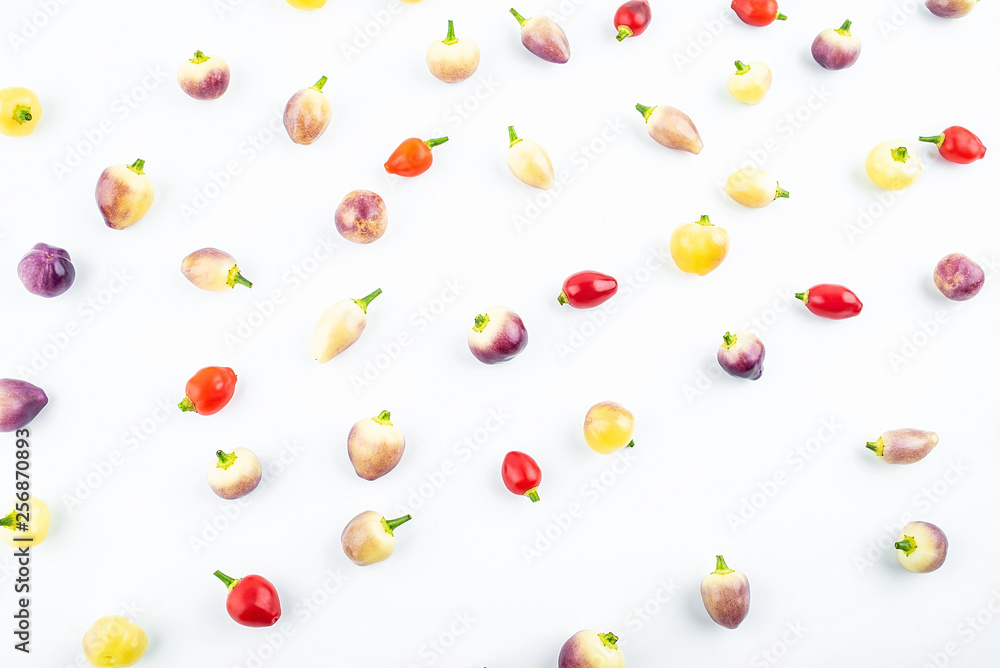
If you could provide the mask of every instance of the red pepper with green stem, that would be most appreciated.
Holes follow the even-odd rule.
[[[234,395],[237,378],[235,372],[229,367],[207,367],[198,371],[187,383],[185,388],[186,396],[178,405],[181,411],[187,412],[192,411],[202,415],[211,415],[218,412],[228,404]]]
[[[776,20],[784,20],[788,18],[778,10],[777,0],[733,0],[731,7],[741,20],[746,24],[758,27],[763,27],[769,25]]]
[[[951,126],[936,136],[919,136],[920,141],[933,143],[937,146],[942,157],[949,161],[959,164],[968,164],[983,158],[986,152],[986,148],[977,136],[967,129],[960,126]]]
[[[537,489],[541,481],[541,471],[536,461],[524,452],[512,451],[505,456],[502,467],[502,478],[507,489],[515,494],[527,496],[533,502],[540,501]]]
[[[239,624],[250,627],[268,627],[274,625],[281,616],[280,602],[275,587],[266,579],[258,575],[249,575],[239,579],[232,578],[217,570],[214,574],[229,588],[225,607],[231,618]]]
[[[616,39],[620,42],[627,38],[638,36],[646,30],[651,20],[651,8],[647,0],[630,0],[620,6],[614,15],[614,25],[618,32]]]
[[[384,165],[385,169],[388,173],[405,177],[414,177],[424,173],[431,167],[433,161],[432,148],[448,141],[448,137],[425,140],[417,138],[410,138],[403,141],[394,151]]]
[[[613,277],[596,271],[583,271],[572,275],[563,282],[562,291],[558,297],[558,302],[562,305],[568,304],[574,308],[582,309],[597,307],[615,295],[618,289],[618,283]]]
[[[794,296],[804,302],[809,311],[818,316],[825,318],[838,320],[857,316],[861,312],[863,305],[857,296],[850,290],[843,286],[832,284],[819,284],[802,293],[798,293]]]

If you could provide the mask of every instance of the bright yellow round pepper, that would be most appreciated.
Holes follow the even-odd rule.
[[[676,265],[684,272],[705,275],[717,268],[728,254],[730,243],[728,233],[722,228],[714,226],[707,215],[702,215],[698,222],[679,225],[673,232],[670,241],[670,253]]]
[[[285,0],[293,7],[304,10],[312,10],[321,8],[326,4],[327,0]]]
[[[124,617],[113,615],[99,618],[83,637],[83,648],[86,659],[92,665],[98,667],[125,667],[134,665],[143,657],[147,644],[147,636],[143,629]]]
[[[584,423],[584,436],[589,447],[601,454],[609,454],[622,448],[635,446],[632,438],[634,427],[634,415],[620,404],[608,400],[594,405],[588,410]]]
[[[921,173],[921,167],[916,148],[910,143],[903,140],[894,140],[880,143],[868,153],[865,166],[868,175],[877,186],[889,190],[901,190],[909,187],[917,181]]]
[[[42,114],[42,107],[38,97],[31,90],[21,87],[10,87],[0,90],[0,133],[13,137],[22,137],[31,134],[34,130]]]
[[[7,507],[7,514],[0,519],[0,540],[14,548],[27,547],[34,547],[41,543],[47,536],[50,516],[49,509],[46,503],[40,499],[30,496],[26,502],[14,501]],[[27,530],[18,529],[17,525],[27,516]],[[27,502],[27,510],[23,507]]]

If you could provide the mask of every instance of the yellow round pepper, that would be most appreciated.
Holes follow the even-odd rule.
[[[46,503],[40,499],[34,497],[30,497],[24,502],[16,500],[8,506],[6,515],[0,519],[0,538],[8,545],[15,548],[26,547],[34,547],[41,543],[47,536],[50,516],[49,509]],[[18,528],[19,523],[23,522],[26,516],[26,529]]]
[[[698,222],[679,225],[673,232],[670,241],[670,253],[676,265],[684,272],[705,275],[717,268],[726,257],[730,244],[728,233],[722,228],[714,226],[707,215],[702,215]]]
[[[38,97],[31,90],[21,87],[9,87],[0,90],[0,133],[8,136],[17,137],[27,136],[33,132],[42,114],[42,108]]]
[[[901,190],[909,187],[915,183],[921,174],[921,167],[916,149],[911,143],[901,140],[894,140],[881,143],[871,150],[867,156],[865,165],[868,175],[877,186],[889,190]]]
[[[740,61],[735,61],[736,72],[730,75],[727,81],[727,88],[731,95],[740,102],[753,105],[758,104],[766,95],[771,85],[772,79],[772,73],[766,64],[754,61],[746,64]]]
[[[588,410],[584,423],[584,436],[589,447],[601,454],[609,454],[625,447],[633,447],[634,415],[620,404],[608,400],[594,405]]]
[[[312,10],[321,8],[326,4],[327,0],[285,0],[293,7],[304,10]]]
[[[147,636],[143,629],[126,618],[116,615],[99,618],[83,637],[83,648],[86,659],[92,665],[98,667],[125,667],[134,665],[143,657],[147,644]]]

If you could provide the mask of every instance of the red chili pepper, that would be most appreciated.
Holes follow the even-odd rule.
[[[234,393],[237,376],[231,368],[225,367],[207,367],[198,371],[187,383],[185,388],[186,396],[178,405],[182,411],[193,411],[201,415],[211,415],[218,412],[230,402]]]
[[[647,0],[630,0],[620,6],[614,15],[614,24],[618,32],[616,39],[620,42],[626,38],[640,35],[646,30],[651,19],[651,8]]]
[[[258,575],[249,575],[239,579],[234,579],[218,571],[213,574],[225,583],[229,591],[226,602],[227,611],[232,619],[242,625],[250,627],[266,627],[274,625],[281,616],[280,602],[275,587],[266,579]]]
[[[611,298],[618,291],[618,283],[613,277],[599,272],[591,271],[583,271],[572,275],[564,281],[558,300],[561,305],[568,304],[572,307],[582,309],[596,307]]]
[[[986,148],[977,136],[967,129],[960,126],[951,126],[936,136],[919,137],[920,141],[935,143],[940,153],[945,159],[958,164],[968,164],[983,158],[986,152]]]
[[[403,141],[394,151],[384,165],[385,169],[388,173],[406,177],[414,177],[424,173],[431,167],[433,160],[431,148],[448,141],[448,137],[425,140],[417,138],[410,138]]]
[[[524,452],[512,451],[505,456],[502,467],[502,478],[508,490],[515,494],[526,496],[536,503],[539,498],[537,489],[541,481],[541,471],[535,460]]]
[[[733,0],[731,7],[742,21],[749,25],[761,27],[766,26],[777,20],[784,20],[788,18],[778,10],[777,0]]]
[[[857,316],[861,312],[863,305],[857,296],[850,290],[843,286],[832,284],[819,284],[802,293],[798,293],[794,296],[804,302],[810,312],[821,317],[838,320]]]

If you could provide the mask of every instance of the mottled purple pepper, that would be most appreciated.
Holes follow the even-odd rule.
[[[22,258],[17,267],[18,277],[27,290],[33,294],[48,298],[60,295],[67,291],[72,285],[75,279],[76,272],[68,252],[63,249],[42,243],[38,243]]]
[[[933,277],[935,285],[942,294],[949,299],[956,301],[964,301],[972,298],[982,289],[985,279],[985,274],[982,268],[970,258],[960,253],[953,253],[942,258],[936,266]]]
[[[513,8],[509,11],[518,21],[521,27],[521,41],[527,50],[545,61],[560,64],[566,63],[570,57],[570,47],[565,33],[559,25],[547,17],[539,16],[526,19]]]
[[[29,424],[48,403],[48,399],[44,391],[36,386],[25,381],[13,379],[0,379],[0,432],[11,432],[22,428]]]
[[[717,359],[720,365],[727,374],[735,377],[756,380],[761,378],[765,353],[764,345],[754,334],[745,331],[734,334],[726,332],[717,354]]]
[[[885,432],[874,442],[867,442],[866,447],[871,450],[886,463],[893,464],[911,464],[921,460],[939,443],[939,436],[934,432],[908,428],[906,429],[898,429]]]

